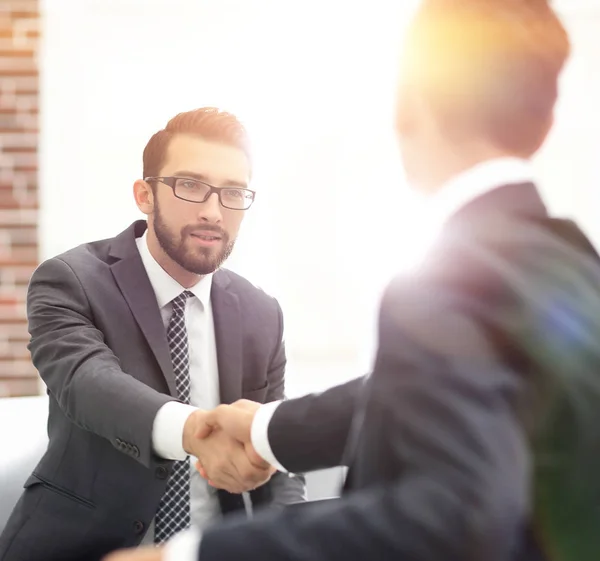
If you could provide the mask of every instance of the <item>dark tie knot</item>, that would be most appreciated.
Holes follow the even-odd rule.
[[[185,309],[186,302],[189,298],[195,296],[191,292],[186,290],[178,296],[172,300],[173,312],[176,313],[182,313]]]

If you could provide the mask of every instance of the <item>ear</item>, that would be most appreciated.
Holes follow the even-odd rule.
[[[426,107],[422,97],[415,88],[404,85],[399,88],[397,98],[395,124],[397,134],[404,137],[410,137],[419,127],[419,120],[423,118]]]
[[[537,147],[536,147],[535,153],[540,149],[546,140],[555,124],[555,111],[553,110],[548,117],[541,138]]]
[[[145,181],[140,179],[135,182],[133,188],[135,201],[140,211],[146,215],[152,214],[154,209],[154,194],[151,185]]]

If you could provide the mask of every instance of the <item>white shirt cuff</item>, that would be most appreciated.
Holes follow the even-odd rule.
[[[187,455],[183,447],[183,436],[185,424],[190,414],[198,409],[192,406],[175,401],[170,401],[161,407],[158,412],[153,423],[152,440],[153,448],[155,453],[163,458],[171,460],[185,460]]]
[[[257,453],[267,462],[281,472],[287,473],[287,471],[278,461],[274,455],[268,439],[268,429],[270,421],[281,401],[277,401],[261,405],[255,414],[251,428],[251,443]]]
[[[163,554],[163,561],[197,561],[199,553],[199,546],[201,539],[201,532],[195,528],[191,528],[178,534],[166,543]]]

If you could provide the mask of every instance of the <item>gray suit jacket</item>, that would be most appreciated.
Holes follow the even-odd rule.
[[[82,245],[40,265],[31,279],[28,296],[28,315],[32,358],[49,390],[48,450],[25,484],[24,492],[0,538],[0,559],[6,561],[96,560],[115,548],[138,545],[154,516],[166,486],[172,463],[153,454],[151,431],[156,412],[177,394],[167,341],[157,302],[134,241],[145,231],[146,223],[140,220],[115,238]],[[214,274],[212,293],[221,397],[223,404],[244,398],[264,403],[284,397],[285,355],[282,339],[282,312],[276,301],[241,277],[224,269]],[[250,495],[254,506],[303,500],[304,491],[303,479],[279,475]],[[243,496],[219,492],[220,503],[224,514],[243,509]]]

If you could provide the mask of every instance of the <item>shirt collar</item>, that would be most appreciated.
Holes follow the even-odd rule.
[[[431,206],[432,212],[439,225],[443,223],[464,206],[473,200],[495,189],[509,184],[528,183],[534,181],[534,175],[531,163],[526,160],[515,158],[498,158],[483,162],[457,175],[444,184],[431,200]]]
[[[151,254],[147,244],[147,229],[142,236],[136,239],[136,244],[145,269],[155,294],[159,307],[163,307],[186,290],[161,267]],[[209,306],[213,274],[207,274],[197,284],[192,287],[187,289],[199,299],[205,309]]]

